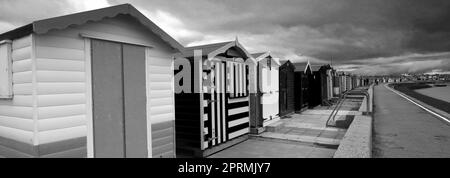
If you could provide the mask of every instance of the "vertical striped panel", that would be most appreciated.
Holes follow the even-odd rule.
[[[220,70],[220,64],[221,63],[217,62],[215,64],[215,78],[216,92],[214,93],[215,99],[214,105],[215,104],[217,109],[216,116],[216,124],[217,132],[216,130],[217,136],[217,140],[216,138],[217,144],[220,144],[221,142],[221,122],[220,124],[221,110],[220,103],[221,103],[219,98],[221,90],[220,75],[221,77]]]
[[[234,97],[239,97],[240,92],[239,79],[239,67],[237,63],[233,63],[234,67],[234,77],[235,93]]]
[[[229,80],[230,90],[230,96],[234,97],[235,90],[233,89],[235,89],[234,86],[234,64],[229,62],[227,62],[228,67],[229,71],[228,69],[227,74],[229,76],[230,82]]]
[[[225,142],[226,140],[226,123],[225,125],[226,120],[226,116],[225,97],[225,93],[227,92],[224,92],[220,94],[221,98],[222,114],[221,120],[222,126],[222,141]],[[221,67],[222,75],[221,80],[226,87],[226,80],[225,76],[227,75],[225,69],[226,66],[225,65],[221,65]]]
[[[215,138],[216,137],[216,133],[215,128],[216,130],[215,123],[215,112],[216,108],[215,107],[215,103],[213,102],[211,102],[211,118],[210,123],[211,121],[211,127],[212,131],[211,134],[211,138]],[[214,91],[215,93],[214,84],[214,75],[213,66],[214,66],[211,62],[210,64],[211,68],[210,79],[211,89],[210,93],[211,97],[211,101],[214,101]],[[214,139],[212,141],[213,146],[214,145],[216,144],[216,143]]]
[[[210,90],[204,93],[204,102],[208,102],[208,104],[204,104],[204,130],[205,136],[203,143],[205,148],[209,148],[226,142],[230,139],[238,137],[248,133],[249,129],[249,97],[244,97],[248,91],[248,69],[246,65],[241,63],[226,61],[228,62],[214,62],[209,64],[211,67],[211,71],[209,81],[203,84]]]

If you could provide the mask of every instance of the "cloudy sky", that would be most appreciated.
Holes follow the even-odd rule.
[[[7,31],[35,20],[125,3],[130,3],[137,8],[181,43],[187,46],[233,40],[237,37],[247,47],[250,52],[270,51],[281,57],[296,62],[301,62],[309,59],[313,62],[325,62],[329,63],[332,59],[334,67],[359,74],[380,75],[407,73],[438,72],[450,72],[450,0],[444,0],[260,0],[76,0],[0,0],[0,33]]]

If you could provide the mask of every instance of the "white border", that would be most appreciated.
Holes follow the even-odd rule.
[[[86,101],[86,112],[87,140],[87,157],[89,158],[93,158],[95,157],[94,152],[94,138],[93,117],[92,96],[92,88],[91,57],[91,40],[88,38],[84,38],[85,48],[85,73]]]
[[[145,63],[146,87],[146,114],[147,134],[147,148],[148,158],[152,158],[153,157],[152,152],[152,126],[150,108],[150,101],[149,97],[150,95],[149,91],[150,87],[150,83],[148,67],[150,63],[150,59],[149,55],[150,53],[150,49],[151,48],[147,47],[145,49]]]
[[[449,120],[446,118],[433,111],[430,110],[414,101],[410,99],[406,96],[403,94],[397,91],[396,91],[388,86],[388,84],[385,84],[384,86],[391,91],[402,97],[416,105],[421,108],[437,117],[443,120],[444,121],[445,121],[449,124],[450,124],[450,120]]]

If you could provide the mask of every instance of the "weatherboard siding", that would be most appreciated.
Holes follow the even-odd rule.
[[[36,108],[36,114],[37,118],[36,127],[37,131],[36,136],[40,157],[86,157],[87,152],[86,147],[86,137],[87,133],[86,116],[86,84],[84,40],[80,37],[60,37],[51,33],[42,35],[35,35],[35,66]],[[52,148],[44,150],[45,147]],[[63,147],[61,143],[65,143]],[[80,142],[79,140],[85,140]]]
[[[173,50],[155,34],[150,33],[135,20],[125,15],[120,15],[114,18],[106,18],[98,22],[90,22],[86,24],[61,30],[52,30],[45,34],[39,35],[34,34],[20,39],[14,40],[12,45],[13,69],[13,88],[14,98],[10,100],[0,100],[0,137],[28,145],[31,151],[27,152],[20,151],[15,145],[0,139],[0,157],[85,157],[87,153],[86,145],[87,127],[87,115],[89,109],[86,105],[87,98],[85,64],[85,44],[81,34],[91,34],[111,37],[128,41],[141,41],[152,46],[146,52],[147,58],[148,98],[147,112],[148,110],[152,128],[152,141],[153,157],[175,157],[174,126],[175,111],[174,107],[173,78]],[[41,154],[41,145],[46,145],[49,149]]]
[[[152,153],[153,157],[175,157],[175,111],[174,78],[174,67],[173,69],[174,62],[172,53],[166,49],[166,50],[151,48],[146,50],[147,66],[147,102],[147,108],[152,126]]]
[[[33,109],[33,80],[32,43],[32,39],[31,35],[29,35],[12,41],[12,67],[13,89],[13,99],[0,99],[0,155],[4,157],[31,157],[32,151],[26,152],[28,151],[21,150],[22,145],[32,145],[33,143],[34,132]],[[11,142],[17,143],[19,144],[10,144]]]

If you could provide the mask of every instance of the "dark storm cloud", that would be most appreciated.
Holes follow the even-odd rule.
[[[343,69],[346,65],[348,70],[365,71],[370,67],[373,74],[383,70],[383,65],[390,65],[395,72],[424,71],[433,69],[430,65],[420,65],[427,62],[440,69],[446,70],[448,63],[445,59],[450,60],[448,55],[441,54],[450,50],[450,0],[444,0],[168,0],[108,0],[109,4],[114,5],[124,3],[130,3],[135,6],[183,44],[190,45],[222,41],[232,40],[238,36],[240,41],[252,52],[271,51],[281,57],[297,61],[311,60],[325,62],[333,59],[333,64],[341,64]],[[0,30],[37,18],[74,11],[69,1],[78,2],[78,0],[45,0],[33,1],[29,0],[21,1],[4,0],[0,2],[0,25],[4,26]],[[439,58],[429,57],[430,55],[441,55]],[[414,55],[423,57],[419,61]],[[402,66],[408,66],[415,70],[410,70]],[[86,1],[90,3],[99,1]],[[40,11],[32,10],[36,8]]]

